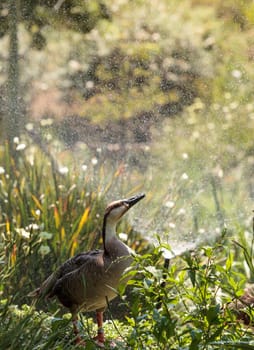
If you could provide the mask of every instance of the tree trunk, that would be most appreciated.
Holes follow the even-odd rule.
[[[19,135],[21,128],[22,124],[20,112],[19,80],[19,72],[18,49],[18,0],[9,0],[9,56],[8,69],[7,92],[7,109],[6,114],[4,117],[4,138],[9,142],[10,148],[12,148],[13,142],[13,138]]]

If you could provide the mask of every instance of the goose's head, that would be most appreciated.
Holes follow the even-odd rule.
[[[105,211],[105,215],[104,216],[107,222],[115,223],[119,221],[122,216],[133,206],[146,196],[144,195],[146,194],[140,194],[129,198],[116,201],[113,202],[108,205]]]

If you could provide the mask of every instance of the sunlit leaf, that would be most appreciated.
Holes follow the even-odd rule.
[[[41,212],[43,212],[43,208],[41,204],[37,198],[36,199],[35,195],[32,194],[31,196],[37,207],[37,208],[41,210]]]
[[[60,217],[59,212],[57,207],[55,205],[54,210],[55,227],[58,229],[59,229],[61,220]]]

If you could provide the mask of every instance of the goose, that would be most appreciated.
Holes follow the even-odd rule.
[[[117,237],[116,230],[116,225],[123,215],[133,206],[146,196],[143,193],[127,199],[123,199],[112,202],[106,208],[103,220],[102,233],[103,249],[79,253],[65,262],[43,282],[41,286],[29,294],[29,296],[39,298],[50,298],[57,297],[61,304],[69,309],[72,316],[72,320],[76,343],[83,343],[78,331],[78,313],[81,311],[87,312],[96,311],[96,316],[98,328],[97,335],[94,339],[99,346],[103,347],[105,340],[103,328],[103,313],[109,302],[117,296],[116,290],[119,284],[124,271],[129,267],[132,261],[132,250]]]

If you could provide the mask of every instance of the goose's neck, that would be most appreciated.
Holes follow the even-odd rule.
[[[104,218],[102,236],[103,240],[103,244],[105,252],[107,253],[108,251],[107,247],[108,243],[108,242],[112,241],[113,238],[117,239],[116,234],[116,222],[111,222],[113,221],[106,220],[106,218]]]
[[[110,256],[111,259],[117,259],[120,257],[128,256],[132,254],[132,250],[120,240],[118,238],[116,232],[116,228],[117,222],[108,221],[104,219],[102,237],[103,239],[104,253],[106,256]],[[129,266],[129,260],[123,260],[124,262],[124,266]]]

